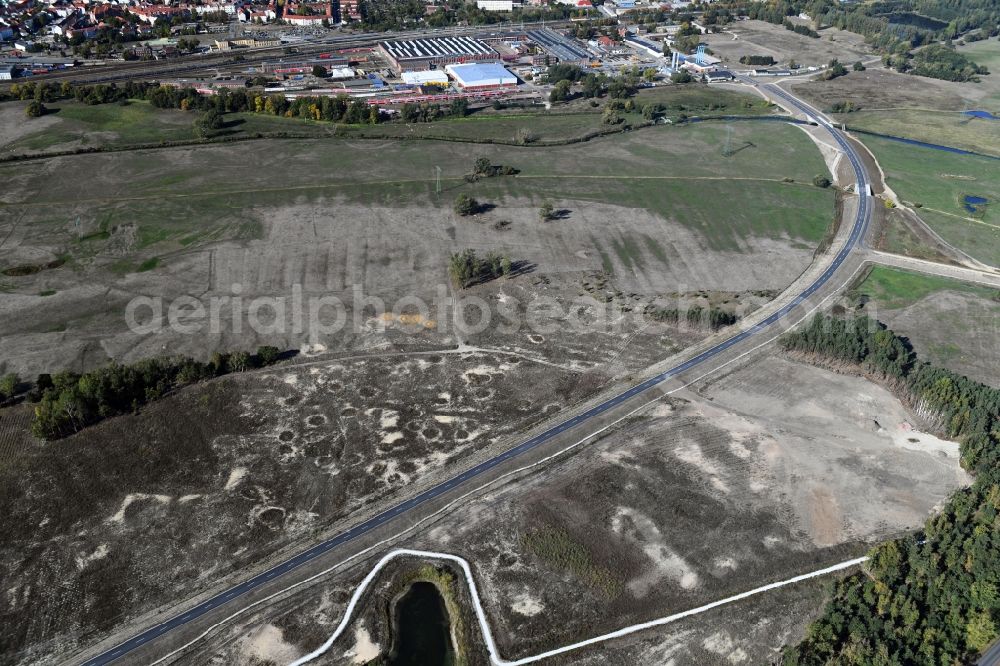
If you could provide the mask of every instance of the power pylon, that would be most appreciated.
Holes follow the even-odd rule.
[[[722,153],[723,157],[731,157],[734,153],[732,146],[732,139],[733,129],[731,125],[726,125],[726,137]]]

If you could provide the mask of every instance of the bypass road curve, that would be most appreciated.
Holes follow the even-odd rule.
[[[848,240],[828,266],[809,286],[765,319],[689,359],[626,390],[508,450],[406,500],[345,531],[314,546],[257,575],[206,600],[197,606],[166,620],[83,662],[83,666],[100,666],[111,663],[132,651],[308,563],[342,545],[352,541],[480,476],[496,467],[528,452],[569,430],[578,428],[593,419],[693,368],[698,366],[767,331],[829,282],[848,258],[862,243],[871,218],[868,175],[861,159],[850,142],[816,110],[775,85],[764,85],[760,88],[789,109],[806,115],[828,131],[848,157],[855,173],[859,203]],[[751,80],[743,82],[757,86]]]

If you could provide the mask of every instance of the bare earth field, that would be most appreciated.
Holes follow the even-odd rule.
[[[832,28],[823,30],[819,39],[807,37],[787,30],[782,26],[756,20],[735,22],[724,32],[706,34],[703,39],[715,56],[723,59],[727,65],[739,69],[749,68],[738,61],[744,55],[772,56],[782,67],[793,61],[804,67],[826,65],[830,60],[835,58],[848,63],[872,57],[872,52],[860,35]]]
[[[921,109],[943,111],[957,111],[980,108],[980,102],[991,93],[983,84],[951,82],[901,73],[875,66],[860,72],[851,71],[845,76],[828,81],[813,80],[792,85],[791,89],[797,94],[812,102],[822,109],[827,109],[836,102],[851,101],[860,109]]]
[[[206,583],[236,572],[415,482],[432,482],[449,465],[592,395],[610,380],[651,364],[710,334],[707,326],[653,326],[632,316],[650,304],[665,308],[697,304],[740,314],[754,310],[795,279],[827,236],[836,211],[836,193],[807,184],[828,167],[807,133],[780,123],[737,123],[729,140],[740,150],[724,157],[727,127],[704,123],[543,150],[421,141],[279,141],[57,158],[0,168],[9,181],[0,203],[0,369],[27,375],[166,354],[206,355],[266,343],[302,351],[293,362],[272,370],[223,378],[181,391],[130,416],[108,420],[63,441],[43,445],[28,437],[25,406],[0,411],[3,523],[2,662],[47,662],[97,638],[147,609],[197,593]],[[465,248],[508,253],[515,261],[514,275],[466,289],[461,295],[480,299],[495,318],[479,328],[453,326],[452,311],[436,307],[457,292],[447,275],[448,257]],[[142,333],[125,329],[125,305],[136,296],[165,298],[164,313],[179,295],[218,306],[222,327]],[[295,325],[294,296],[339,297],[345,304],[345,328],[332,332]],[[479,155],[520,170],[517,176],[467,183],[464,178]],[[456,194],[469,193],[488,205],[465,219],[451,210]],[[547,199],[558,208],[557,220],[540,222],[538,208]],[[527,325],[531,307],[544,300],[557,306]],[[264,312],[255,331],[247,323],[255,298]],[[177,323],[197,324],[189,309],[175,310]],[[437,195],[431,165],[441,165],[443,191]],[[313,320],[330,325],[337,313],[328,309]],[[151,307],[137,323],[157,322]]]
[[[502,655],[514,659],[687,608],[858,555],[873,541],[919,525],[938,502],[969,480],[957,464],[958,446],[918,431],[914,420],[891,394],[861,378],[839,375],[778,356],[768,356],[700,390],[671,397],[571,457],[487,495],[444,518],[408,546],[460,554],[472,563]],[[774,658],[782,645],[796,640],[806,622],[819,610],[821,581],[759,597],[673,625],[558,658],[550,663],[762,663]],[[185,663],[236,664],[246,658],[249,637],[269,632],[287,657],[302,654],[319,644],[339,620],[344,601],[370,564],[355,566],[222,633],[181,660]],[[360,617],[330,654],[331,663],[360,663],[359,652],[370,658],[389,645],[386,620],[393,587],[384,580],[362,606]],[[474,623],[463,615],[462,624],[473,627],[472,663],[485,663]]]
[[[705,123],[688,128],[654,128],[624,137],[543,150],[437,142],[367,141],[260,141],[247,144],[60,158],[0,168],[11,184],[0,207],[0,369],[32,376],[38,372],[88,368],[108,362],[173,352],[204,358],[214,350],[252,349],[263,342],[291,349],[314,343],[335,351],[388,343],[456,344],[453,328],[443,321],[401,332],[395,327],[373,344],[366,323],[371,313],[353,295],[382,299],[390,307],[405,295],[436,303],[448,294],[448,256],[466,248],[507,253],[522,266],[521,275],[473,290],[497,300],[504,289],[529,299],[543,293],[565,303],[584,295],[620,303],[716,290],[752,299],[781,289],[799,274],[825,236],[834,213],[834,194],[807,184],[815,174],[827,172],[823,160],[805,132],[782,124],[737,123],[731,141],[742,149],[730,158],[721,156],[727,128]],[[333,296],[345,303],[350,325],[337,335],[292,330],[290,304],[283,325],[251,329],[245,318],[254,297],[290,299],[297,287],[307,308],[309,297]],[[135,333],[123,320],[127,304],[137,296],[162,298],[164,310],[179,296],[193,297],[209,308],[214,296],[222,322],[217,331]],[[467,184],[461,179],[479,154],[522,171],[516,177]],[[464,191],[489,204],[487,212],[465,219],[450,210],[455,197]],[[561,210],[561,219],[541,224],[537,206],[549,199]],[[85,160],[92,177],[86,184],[72,176]],[[442,166],[442,194],[436,194],[432,164]],[[266,322],[279,320],[273,308],[262,306]],[[147,307],[139,323],[150,323],[153,312]],[[543,335],[556,347],[557,332]]]
[[[796,88],[821,97],[826,105],[841,100],[833,99],[835,90],[860,105],[861,111],[835,115],[836,120],[857,129],[955,147],[987,155],[1000,156],[1000,120],[970,116],[963,112],[971,110],[988,111],[1000,116],[1000,45],[1000,41],[992,39],[961,47],[960,51],[989,68],[992,74],[981,76],[979,82],[953,83],[909,76],[903,80],[909,88],[909,93],[898,86],[900,76],[874,70],[849,75],[831,82],[816,82]],[[876,89],[884,84],[894,98],[887,102]],[[829,84],[837,84],[828,90],[822,88]],[[880,86],[870,85],[866,78]]]
[[[240,569],[290,543],[393,493],[416,479],[434,478],[451,459],[466,456],[576,401],[593,388],[576,369],[529,361],[516,355],[469,352],[404,355],[312,363],[213,381],[158,402],[138,415],[112,419],[65,440],[45,446],[18,444],[6,424],[22,425],[23,409],[0,410],[0,446],[13,456],[2,464],[2,586],[6,591],[1,615],[3,663],[33,662],[45,655],[56,656],[137,612],[196,592],[204,583]]]

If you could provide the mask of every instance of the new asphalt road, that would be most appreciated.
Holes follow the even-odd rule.
[[[433,500],[474,479],[511,459],[520,456],[567,431],[576,428],[622,404],[637,395],[644,393],[766,331],[828,283],[855,248],[860,245],[869,225],[870,215],[870,201],[867,195],[869,183],[865,167],[850,142],[815,110],[775,85],[760,86],[772,97],[780,99],[783,105],[807,115],[829,131],[849,159],[856,177],[859,204],[848,241],[823,273],[801,293],[765,319],[686,361],[631,388],[551,428],[513,448],[419,494],[243,582],[208,599],[199,605],[152,627],[84,662],[84,666],[100,666],[111,662],[180,626],[184,625],[221,606],[254,590],[344,544],[352,541],[393,519]]]

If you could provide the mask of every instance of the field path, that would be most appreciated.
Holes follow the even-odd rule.
[[[747,598],[806,580],[845,570],[863,563],[870,559],[866,556],[840,562],[824,568],[765,585],[694,608],[641,623],[630,625],[614,631],[527,657],[511,661],[506,660],[500,655],[491,631],[469,563],[461,557],[445,553],[405,549],[398,549],[390,552],[380,559],[360,584],[352,595],[340,623],[325,643],[314,651],[294,661],[290,666],[301,666],[313,661],[326,653],[349,626],[354,610],[365,592],[384,567],[397,558],[412,557],[453,562],[462,569],[474,606],[480,629],[489,651],[491,662],[499,666],[521,666],[579,649],[685,619]]]

